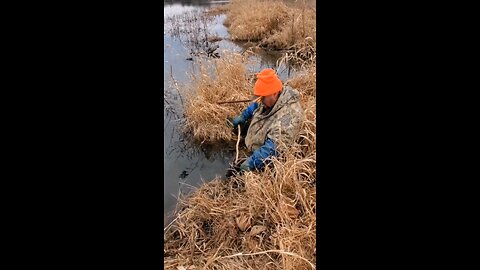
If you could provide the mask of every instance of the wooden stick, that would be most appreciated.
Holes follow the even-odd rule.
[[[217,104],[233,103],[247,102],[251,102],[253,100],[249,99],[247,100],[241,100],[231,101],[227,101],[217,102]],[[257,102],[263,97],[261,96],[259,97],[254,100],[253,101],[253,102]]]
[[[258,98],[253,101],[253,102],[257,102],[261,100],[262,96],[259,96]]]
[[[250,99],[246,100],[245,100],[229,101],[217,102],[217,104],[233,103],[248,102],[252,100]]]
[[[239,149],[239,145],[241,132],[241,128],[239,124],[238,126],[238,134],[236,146],[236,156],[235,163],[236,165],[238,161]]]

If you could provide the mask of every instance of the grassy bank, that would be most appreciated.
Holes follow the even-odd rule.
[[[232,0],[229,4],[218,7],[210,11],[210,14],[226,13],[226,19],[224,23],[228,28],[232,40],[255,42],[262,47],[272,50],[283,50],[288,51],[303,59],[311,58],[314,53],[316,45],[316,8],[308,1],[299,1],[295,4],[287,4],[282,1],[268,0]]]

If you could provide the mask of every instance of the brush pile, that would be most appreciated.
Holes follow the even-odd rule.
[[[223,141],[231,141],[236,138],[232,131],[232,127],[228,125],[226,119],[232,118],[236,116],[246,107],[246,103],[217,104],[217,102],[224,101],[243,100],[251,98],[253,86],[253,78],[247,74],[246,64],[248,63],[248,56],[235,53],[226,54],[220,59],[205,59],[199,64],[200,70],[199,74],[192,76],[191,83],[184,93],[186,97],[185,112],[185,119],[184,132],[191,135],[196,140],[208,143],[217,143]],[[212,66],[214,67],[211,75],[207,70]]]

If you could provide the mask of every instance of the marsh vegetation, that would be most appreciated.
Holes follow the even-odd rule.
[[[175,217],[164,229],[164,269],[316,269],[316,259],[316,62],[316,46],[315,9],[308,6],[286,4],[280,1],[233,0],[228,4],[202,14],[213,17],[225,14],[231,39],[253,42],[252,48],[259,46],[269,50],[282,50],[282,57],[278,59],[275,68],[295,61],[295,68],[298,72],[283,82],[299,90],[302,97],[301,101],[306,117],[302,125],[302,131],[297,141],[280,158],[274,158],[271,164],[262,172],[249,172],[229,178],[216,177],[205,182],[189,194],[180,194]],[[251,96],[257,70],[252,69],[251,61],[255,61],[255,50],[249,49],[242,52],[222,51],[220,58],[196,57],[196,72],[189,75],[188,83],[177,88],[183,99],[182,133],[201,144],[224,145],[230,147],[238,139],[225,120],[239,114],[245,107],[247,103],[216,104],[220,101],[249,99]],[[198,32],[190,40],[200,40],[200,44],[208,44],[208,27],[194,30]]]

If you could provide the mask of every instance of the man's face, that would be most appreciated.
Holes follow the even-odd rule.
[[[263,104],[268,108],[274,106],[278,98],[279,92],[276,93],[268,96],[265,96],[261,99]]]

